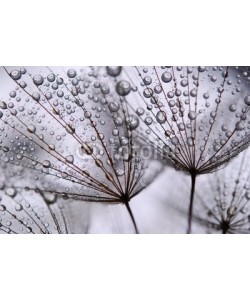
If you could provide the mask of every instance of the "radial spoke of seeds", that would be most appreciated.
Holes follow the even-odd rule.
[[[192,148],[193,150],[193,166],[191,166],[195,169],[196,153],[196,135],[197,127],[196,129],[197,123],[197,117],[196,117],[194,121],[194,131],[193,129],[194,133],[193,142]],[[199,87],[199,79],[200,73],[198,69],[197,87],[196,95],[195,100],[195,115],[197,116],[197,105],[198,101]]]
[[[210,161],[226,146],[236,132],[236,130],[237,132],[236,127],[228,138],[226,142],[205,162],[198,168],[200,174],[200,172],[202,172],[207,169],[207,165],[209,165]],[[243,143],[243,146],[241,148],[238,144],[237,146],[230,149],[219,158],[221,159],[226,154],[230,154],[239,149],[238,153],[239,151],[240,153],[240,149],[246,144],[246,145],[249,144],[249,140],[246,139],[249,137],[250,137],[250,134],[248,134],[245,138],[241,140],[239,144]],[[217,166],[217,163],[214,165]],[[218,165],[220,164],[219,162]]]
[[[84,174],[84,178],[90,180],[89,178],[91,178],[91,183],[84,181],[80,178],[79,178],[72,176],[74,175],[68,174],[71,178],[75,178],[83,183],[85,183],[90,186],[98,190],[111,195],[116,195],[116,193],[107,187],[103,185],[99,182],[89,175],[85,174],[86,172],[80,169],[74,164],[68,164],[66,158],[60,154],[60,153],[55,150],[53,151],[60,157],[58,157],[51,152],[49,152],[42,146],[36,141],[33,138],[33,142],[40,148],[56,159],[82,176]],[[26,156],[22,155],[24,157],[28,159],[29,160],[34,161],[38,163],[43,166],[43,163]],[[13,128],[13,129],[27,138],[28,138],[28,136],[20,131],[16,128]],[[24,126],[28,129],[28,126],[15,116],[23,125]],[[54,167],[50,166],[50,169],[53,169],[59,172],[61,172]],[[6,120],[0,120],[1,121],[2,121],[10,126]],[[38,138],[39,138],[36,133],[32,134]],[[42,142],[47,146],[49,146],[43,140]],[[96,184],[96,186],[93,186],[92,183]],[[73,181],[69,179],[65,179],[71,181]],[[103,189],[100,188],[101,185]],[[34,170],[36,170],[35,167]]]
[[[192,159],[191,155],[190,148],[186,146],[186,142],[183,137],[182,132],[183,131],[180,131],[180,135],[184,146],[184,149],[183,147],[179,140],[178,136],[174,133],[175,138],[176,137],[178,141],[178,145],[180,145],[181,149],[180,153],[183,159],[184,159],[188,166],[190,166],[192,163]],[[164,87],[163,87],[159,77],[159,75],[157,71],[156,67],[154,67],[155,73],[157,77],[159,85],[161,86],[166,102],[167,103],[169,108],[170,108],[168,98],[165,91]],[[172,127],[168,122],[169,128],[170,126],[170,131],[172,131]],[[172,113],[172,117],[174,117],[174,114]],[[170,109],[171,113],[173,111]],[[175,84],[175,81],[174,82]]]
[[[183,147],[177,135],[174,133],[174,136],[177,138],[178,144],[181,148],[180,154],[187,164],[190,165],[192,161],[191,158],[191,154],[189,148],[186,147],[186,142],[185,142],[181,132],[180,130],[180,135],[183,142],[184,148]],[[158,74],[156,67],[154,67],[154,70],[157,77],[158,82],[162,89],[166,102],[167,103],[169,108],[170,108],[168,98],[165,91],[164,87],[163,87]],[[166,116],[166,121],[169,127],[170,131],[174,132],[173,129],[172,130],[173,126],[168,122],[168,120]],[[171,109],[170,110],[172,114],[172,117],[174,117],[174,115]],[[159,110],[161,111],[160,107],[157,104]],[[165,133],[165,129],[163,127],[163,129]],[[167,116],[166,112],[164,112],[166,115]],[[156,103],[158,104],[158,102]]]
[[[204,146],[203,144],[203,149],[200,154],[200,155],[196,164],[196,169],[201,168],[203,167],[205,163],[203,164],[199,167],[199,162],[200,164],[201,159],[206,148],[208,142],[211,135],[212,130],[215,123],[215,120],[210,126],[208,133],[208,137],[205,141]],[[217,114],[224,90],[225,85],[226,81],[226,79],[228,76],[228,68],[227,66],[226,71],[222,84],[222,89],[220,93],[219,94],[218,101],[216,107],[215,112],[216,116]],[[229,136],[228,141],[230,138]]]
[[[122,187],[119,179],[115,171],[113,161],[106,148],[102,139],[101,139],[99,131],[97,130],[91,117],[89,119],[97,135],[98,140],[100,141],[107,156],[111,164],[111,166],[114,172],[116,180],[117,180],[119,187],[118,187],[114,181],[111,181],[115,186],[120,193],[122,193]],[[72,93],[69,89],[67,85],[63,82],[64,87],[66,88],[68,92],[72,95],[75,100],[82,100],[82,101],[84,100],[80,98],[80,96],[77,97],[74,95]],[[106,176],[110,173],[103,167],[105,166],[100,166],[100,167],[105,174]],[[80,106],[80,107],[85,114],[87,111],[84,107]],[[91,155],[96,162],[97,160],[97,159],[92,153]],[[51,69],[49,68],[47,69],[49,69],[51,73],[55,75]],[[80,142],[83,143],[83,141]]]
[[[132,184],[133,186],[133,182],[135,178],[135,171],[136,173],[135,164],[133,169],[133,165],[132,163],[133,151],[133,147],[132,143],[133,139],[133,133],[131,130],[131,139],[129,133],[128,135],[128,150],[129,160],[127,168],[127,179],[125,183],[126,188],[125,193],[126,195],[130,195],[130,188]],[[123,97],[121,102],[123,110],[125,120],[127,128],[129,129],[129,127],[126,120],[129,116],[124,112],[128,112],[128,108],[127,101],[126,103],[125,101],[125,97]],[[126,105],[126,109],[124,108],[123,103],[125,102]],[[125,163],[123,159],[124,165],[124,170],[125,168]],[[131,177],[131,173],[132,175],[132,180]]]
[[[186,151],[187,157],[189,157],[189,162],[191,165],[191,161],[192,162],[190,149],[188,148],[186,144],[188,144],[184,141],[184,137],[183,139],[182,135],[181,131],[180,131],[183,143]],[[181,104],[179,108],[179,113],[181,116],[183,124],[185,124],[184,118],[184,114],[180,109],[181,106],[182,108],[183,102],[181,102],[181,99],[178,99],[178,100]],[[178,88],[177,87],[177,81],[175,75],[174,68],[172,67],[173,78],[174,82],[175,90],[176,92]],[[187,130],[186,125],[184,128],[186,141],[188,140]],[[166,98],[165,91],[164,93],[164,94]],[[189,86],[188,84],[188,88],[189,90]],[[189,102],[190,104],[190,101]]]
[[[62,121],[64,124],[64,125],[56,118],[53,115],[47,108],[38,101],[38,104],[45,109],[46,112],[63,127],[68,125],[62,118],[59,114],[59,116]],[[115,181],[108,179],[111,179],[109,171],[108,173],[104,167],[105,166],[100,166],[101,169],[105,174],[108,180],[114,185],[117,190],[121,192],[120,187],[118,187]],[[33,99],[32,95],[22,87],[21,86],[17,81],[12,78],[5,67],[4,67],[7,73],[12,80],[18,84],[25,93]],[[84,142],[80,139],[79,141],[79,137],[74,133],[70,134],[82,145]],[[45,98],[46,100],[46,98],[42,90],[37,86],[37,89],[42,93]],[[94,155],[92,153],[91,155],[96,162],[96,159]],[[47,101],[53,109],[54,109],[50,102],[47,99]],[[100,182],[99,184],[101,184]]]
[[[180,159],[178,155],[170,148],[173,155],[177,157],[180,160],[183,160],[185,163],[182,162],[183,165],[187,164],[188,166],[190,162],[188,162],[188,155],[186,158],[184,154],[185,154],[185,151],[179,151],[179,153],[182,158],[183,159]],[[174,132],[173,128],[171,124],[169,122],[167,115],[167,113],[159,107],[159,104],[157,100],[156,99],[156,104],[161,113],[163,113],[166,119],[166,123],[168,124],[170,131],[170,132]],[[146,124],[149,129],[155,134],[157,138],[161,140],[164,145],[168,146],[159,136],[154,130],[152,130],[151,126],[150,126]],[[158,79],[159,83],[162,88],[165,98],[168,104],[167,97],[159,79],[158,77]],[[142,100],[145,104],[147,107],[147,104],[145,100],[142,96],[138,90],[137,92],[138,94]],[[142,80],[143,82],[143,78],[137,67],[135,67],[137,71],[138,75]],[[182,149],[182,146],[177,135],[174,134],[174,135],[178,142],[178,146],[179,144]],[[152,110],[150,110],[150,112],[153,116],[155,120],[157,119],[155,114],[154,114]],[[166,132],[165,127],[164,129],[163,124],[159,124],[164,132]],[[140,117],[140,118],[144,124],[144,120]],[[131,82],[133,81],[130,78]],[[149,90],[148,86],[147,89],[148,90]],[[130,76],[128,75],[127,75],[128,77]],[[184,143],[183,143],[184,145],[186,144]],[[181,136],[182,138],[182,133]]]
[[[180,153],[181,157],[174,153],[173,149],[167,145],[163,139],[158,135],[154,129],[148,125],[147,126],[152,133],[163,143],[163,145],[167,146],[172,155],[173,155],[171,159],[176,163],[181,166],[184,170],[188,170],[189,169],[188,164],[185,157],[184,158],[181,152]],[[130,108],[134,111],[134,109],[129,102],[127,102]],[[140,120],[144,123],[144,121],[141,116],[138,116]],[[139,96],[144,100],[140,93],[138,91]]]

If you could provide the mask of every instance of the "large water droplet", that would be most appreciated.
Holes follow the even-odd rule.
[[[10,75],[12,79],[17,80],[19,80],[21,77],[21,72],[18,70],[14,70],[12,71],[11,71]]]
[[[162,81],[166,83],[170,82],[172,79],[172,74],[168,72],[164,72],[161,77]]]
[[[159,124],[163,124],[165,123],[167,119],[166,114],[164,111],[159,111],[156,115],[156,119]]]
[[[108,66],[106,67],[107,73],[111,76],[115,77],[119,75],[120,75],[122,68],[121,66]]]
[[[131,90],[131,86],[129,82],[124,80],[120,81],[119,81],[116,86],[116,90],[119,95],[121,96],[125,96],[129,94]]]
[[[43,77],[40,75],[35,75],[33,78],[33,82],[37,85],[42,85],[44,81]]]

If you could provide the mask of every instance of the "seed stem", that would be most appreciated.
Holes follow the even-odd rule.
[[[138,230],[136,222],[132,211],[129,205],[129,202],[127,201],[126,200],[125,205],[126,207],[131,219],[134,226],[135,232],[137,234],[139,234],[139,230]]]
[[[191,190],[189,206],[188,219],[188,225],[187,234],[190,234],[191,232],[192,221],[193,209],[194,196],[195,190],[196,176],[197,176],[196,172],[192,172],[191,175]]]

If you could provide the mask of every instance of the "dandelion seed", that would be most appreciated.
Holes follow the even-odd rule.
[[[125,205],[136,230],[138,232],[134,217],[128,202],[152,181],[161,168],[159,162],[145,160],[140,152],[139,142],[137,142],[137,129],[140,121],[136,114],[130,113],[127,104],[121,98],[129,94],[133,88],[128,81],[124,80],[117,82],[117,77],[123,70],[119,67],[110,67],[98,70],[94,68],[72,69],[64,70],[60,68],[55,69],[45,68],[40,69],[36,74],[32,68],[17,78],[10,75],[13,70],[5,69],[16,85],[16,95],[12,95],[11,106],[0,110],[4,114],[0,120],[3,130],[1,134],[0,158],[21,168],[22,178],[29,178],[37,190],[54,194],[69,199],[92,202],[97,202],[114,204],[121,203]],[[32,143],[32,149],[20,149],[16,144],[21,138],[26,143]],[[10,140],[14,135],[17,139],[12,144]],[[107,72],[111,76],[112,82],[107,76]],[[152,170],[152,165],[158,166]],[[25,82],[25,87],[21,82]]]
[[[242,153],[225,169],[218,171],[214,176],[206,175],[196,194],[197,199],[196,202],[196,206],[194,212],[194,220],[198,223],[204,226],[204,227],[208,232],[227,233],[250,233],[250,191],[249,156],[250,152],[247,150]]]
[[[191,232],[192,211],[196,179],[197,175],[210,173],[222,167],[240,152],[248,147],[250,141],[249,96],[249,76],[244,75],[249,73],[248,67],[149,67],[145,68],[138,67],[126,69],[123,75],[118,78],[119,82],[125,80],[129,82],[131,86],[137,86],[125,97],[129,107],[134,112],[145,111],[139,115],[141,128],[144,132],[142,138],[146,143],[150,143],[156,149],[168,164],[189,174],[192,178],[188,224],[188,232]],[[167,155],[162,151],[165,145],[170,149]],[[229,127],[226,131],[221,129],[225,124]]]

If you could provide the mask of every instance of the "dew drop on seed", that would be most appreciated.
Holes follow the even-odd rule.
[[[39,101],[40,99],[40,94],[36,92],[32,94],[32,97],[35,101]]]
[[[237,210],[235,206],[230,206],[227,211],[228,216],[230,217],[235,215],[236,211]]]
[[[121,80],[123,81],[119,81],[116,85],[116,90],[118,94],[118,95],[123,96],[125,96],[129,94],[131,90],[131,86],[129,82],[125,80]]]
[[[250,96],[246,96],[244,99],[245,104],[249,106],[250,104]]]
[[[171,142],[173,145],[177,145],[178,143],[178,139],[176,137],[172,137],[174,138],[171,138]]]
[[[1,204],[0,207],[0,211],[5,211],[6,209],[6,207],[5,206]]]
[[[244,129],[245,127],[245,125],[243,121],[238,121],[236,124],[236,130],[240,131]]]
[[[33,125],[29,125],[27,128],[27,130],[31,133],[35,133],[36,131],[36,127]]]
[[[7,195],[13,198],[15,197],[17,193],[16,189],[15,189],[11,187],[9,188],[7,188],[5,192],[6,194]]]
[[[135,115],[130,115],[128,119],[128,126],[130,130],[135,130],[139,125],[139,118]]]
[[[16,212],[17,211],[21,211],[23,208],[24,207],[20,204],[16,204],[15,207]]]
[[[120,106],[120,104],[118,102],[114,101],[113,101],[108,104],[110,105],[108,105],[111,112],[117,112],[119,110]]]
[[[3,109],[7,109],[7,104],[5,102],[0,100],[0,108]]]
[[[154,87],[154,91],[156,94],[160,94],[162,91],[162,87],[159,85],[158,85]]]
[[[21,77],[21,72],[18,70],[14,70],[12,71],[11,71],[10,75],[12,79],[17,80],[19,80]]]
[[[150,117],[146,117],[145,120],[145,124],[147,125],[151,125],[152,123],[152,118]]]
[[[67,72],[67,76],[70,78],[72,78],[76,77],[76,70],[74,69],[69,69]]]
[[[38,85],[42,85],[44,81],[43,77],[40,75],[35,75],[33,78],[33,80],[34,84]]]
[[[185,130],[185,125],[183,123],[179,123],[178,125],[178,129],[181,131]]]
[[[120,75],[121,71],[122,71],[122,67],[120,66],[107,66],[106,68],[108,75],[115,77],[119,75]]]
[[[50,82],[54,82],[55,79],[55,75],[52,73],[47,76],[47,80]]]
[[[138,107],[140,108],[137,108],[136,112],[138,116],[140,116],[144,114],[145,111],[142,107]]]
[[[143,79],[143,81],[145,85],[149,85],[153,82],[152,81],[151,77],[147,76]]]
[[[187,143],[189,147],[195,146],[194,145],[194,139],[192,137],[188,137],[187,139]]]
[[[229,110],[232,112],[236,111],[237,108],[235,104],[232,104],[229,106]]]
[[[196,89],[192,89],[190,92],[190,94],[192,97],[196,97],[197,95],[197,90]]]
[[[43,165],[44,168],[49,168],[51,166],[51,162],[48,160],[44,160],[42,165]]]
[[[74,156],[73,155],[70,155],[66,156],[66,161],[71,164],[73,164],[74,160]]]
[[[166,121],[167,120],[166,113],[162,111],[159,111],[156,115],[156,119],[159,124],[164,124]]]
[[[194,111],[189,111],[188,116],[189,119],[191,120],[195,120],[196,116],[196,112]]]
[[[166,83],[169,83],[172,79],[172,74],[169,72],[164,72],[161,77],[162,81]]]
[[[43,195],[44,199],[47,204],[54,204],[57,200],[57,195],[52,193],[45,192],[44,194],[43,192]]]

